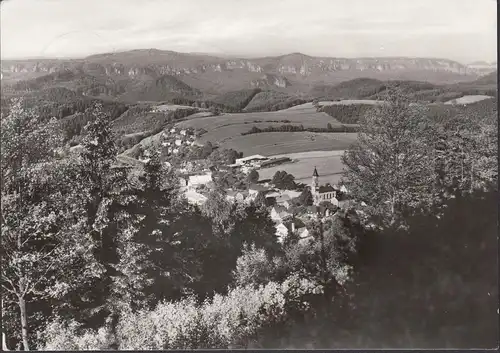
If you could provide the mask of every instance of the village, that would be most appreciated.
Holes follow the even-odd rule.
[[[294,163],[289,157],[272,158],[261,155],[253,155],[234,159],[234,163],[211,163],[208,158],[193,160],[183,158],[194,150],[202,150],[206,147],[196,142],[199,133],[191,129],[180,129],[173,127],[163,131],[161,141],[158,147],[166,158],[165,164],[169,167],[174,167],[180,182],[180,191],[185,196],[189,203],[199,206],[203,205],[207,199],[209,193],[217,187],[223,190],[229,202],[249,204],[256,201],[258,197],[264,202],[276,227],[276,235],[281,243],[287,236],[294,234],[304,241],[308,239],[310,235],[306,225],[308,221],[329,216],[345,206],[348,201],[348,191],[345,185],[321,184],[320,172],[315,168],[311,172],[311,181],[309,185],[293,182],[293,178],[285,171],[287,163]],[[286,187],[274,179],[260,179],[258,175],[259,170],[277,165],[284,165],[284,172],[278,172],[291,180]],[[220,175],[236,176],[234,180],[221,187]],[[310,192],[310,200],[301,200],[301,195]],[[138,159],[145,163],[148,159],[146,155]],[[178,160],[176,166],[172,165],[174,159]]]

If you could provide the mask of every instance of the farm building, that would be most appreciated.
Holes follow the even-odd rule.
[[[264,156],[260,155],[252,155],[250,156],[237,159],[236,158],[235,164],[240,165],[251,165],[264,161],[268,160],[268,158]]]
[[[260,166],[262,168],[270,167],[284,163],[290,162],[291,160],[290,158],[286,157],[279,157],[281,158],[276,158],[269,160],[267,160],[261,163]]]

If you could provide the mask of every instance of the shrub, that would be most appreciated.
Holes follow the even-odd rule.
[[[270,259],[265,250],[261,248],[257,248],[252,243],[252,246],[245,246],[241,256],[237,259],[236,268],[233,272],[233,276],[236,284],[240,286],[245,285],[262,285],[270,282],[274,280],[279,280],[284,269],[284,265],[280,258],[277,257]]]
[[[111,341],[108,328],[107,327],[103,327],[97,330],[82,330],[81,325],[74,320],[63,321],[59,318],[57,318],[48,324],[42,336],[45,343],[37,348],[41,350],[105,350],[109,349]]]
[[[135,312],[129,310],[121,314],[117,329],[117,339],[120,350],[139,350],[150,349],[154,350],[175,349],[225,348],[247,347],[263,328],[278,327],[288,321],[287,310],[299,307],[304,311],[309,307],[302,297],[321,292],[321,288],[308,281],[292,275],[281,284],[274,282],[255,288],[251,285],[234,288],[225,295],[216,294],[213,299],[198,303],[191,297],[175,302],[162,302],[152,311],[142,310]],[[63,350],[108,349],[112,340],[108,328],[101,328],[97,331],[89,330],[81,330],[79,325],[73,321],[63,323],[59,318],[48,324],[44,333],[45,343],[42,349]]]

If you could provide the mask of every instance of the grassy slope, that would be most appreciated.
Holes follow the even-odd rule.
[[[304,133],[262,133],[251,135],[241,136],[241,133],[249,131],[254,126],[261,128],[272,126],[279,126],[285,124],[325,128],[329,122],[333,126],[339,125],[338,121],[323,113],[318,113],[311,103],[305,104],[277,112],[253,113],[225,114],[219,116],[191,119],[178,123],[178,127],[192,127],[196,129],[203,129],[207,131],[198,141],[202,143],[208,141],[241,151],[246,155],[252,151],[261,151],[256,153],[270,154],[266,149],[271,141],[270,147],[273,153],[293,152],[285,149],[290,148],[299,153],[303,147],[307,150],[335,149],[339,146],[327,147],[332,143],[330,138],[325,136],[330,134]],[[298,139],[295,147],[291,147],[294,139]]]

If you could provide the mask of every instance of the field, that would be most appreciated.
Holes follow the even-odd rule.
[[[278,154],[304,152],[324,150],[344,150],[356,139],[357,133],[322,133],[300,132],[267,132],[263,133],[239,136],[229,139],[219,145],[224,148],[231,148],[241,152],[246,156],[257,154],[269,156]]]
[[[295,176],[295,181],[310,184],[313,171],[315,166],[317,168],[319,175],[319,180],[320,184],[330,183],[333,184],[337,184],[340,180],[343,167],[341,161],[342,150],[338,151],[317,151],[309,152],[291,153],[273,156],[274,157],[279,157],[286,156],[290,158],[295,162],[258,170],[261,179],[271,179],[277,171],[283,170]]]
[[[218,116],[194,118],[183,121],[175,125],[181,128],[192,127],[196,129],[203,129],[207,131],[197,142],[204,143],[208,141],[215,143],[224,148],[232,148],[241,152],[246,156],[254,154],[273,155],[287,152],[291,153],[324,150],[343,150],[355,139],[356,133],[324,133],[302,132],[266,132],[242,136],[241,133],[247,132],[254,126],[261,128],[272,126],[278,126],[286,124],[295,125],[301,125],[305,127],[326,128],[328,123],[334,127],[341,125],[337,120],[322,112],[317,112],[310,102],[302,105],[279,111],[273,112],[240,113],[234,114],[225,114]]]
[[[487,99],[491,99],[495,97],[493,97],[485,95],[467,95],[462,97],[445,102],[445,104],[469,104],[481,101]]]

